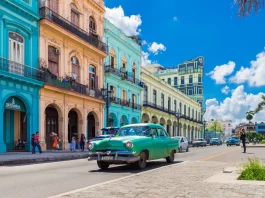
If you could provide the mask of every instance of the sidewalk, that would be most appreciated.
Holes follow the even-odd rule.
[[[265,144],[257,144],[253,145],[253,143],[246,144],[246,147],[253,148],[257,147],[256,148],[264,147],[265,149]],[[242,144],[241,143],[241,145],[242,145]]]
[[[55,152],[47,151],[40,154],[39,153],[33,154],[30,152],[9,152],[2,154],[0,154],[0,166],[6,165],[10,165],[27,164],[45,162],[60,161],[78,159],[83,159],[88,157],[88,151],[81,152],[80,150],[76,150],[75,152],[67,151],[61,151]]]
[[[134,198],[138,197],[151,198],[203,198],[207,197],[216,198],[220,197],[225,198],[238,197],[242,198],[251,197],[257,198],[265,197],[265,181],[264,185],[244,184],[213,182],[209,182],[207,179],[218,173],[222,172],[224,168],[235,166],[235,163],[232,164],[220,162],[205,162],[198,161],[194,162],[186,162],[165,167],[151,171],[145,172],[103,184],[92,186],[54,197],[71,198]]]

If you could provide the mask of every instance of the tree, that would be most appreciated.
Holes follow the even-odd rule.
[[[252,120],[255,113],[254,111],[249,111],[247,112],[246,113],[246,118],[249,122],[249,124],[251,120]]]
[[[256,13],[262,8],[264,7],[264,0],[234,0],[234,2],[238,7],[238,15],[241,16],[245,17],[246,16],[252,12],[253,10]]]
[[[255,110],[254,112],[255,114],[261,111],[265,108],[265,95],[262,96],[262,100],[258,105],[258,106]]]
[[[210,126],[207,127],[207,130],[209,131],[216,132],[214,131],[219,132],[223,133],[222,124],[218,121],[213,121]],[[215,125],[216,123],[216,127]]]

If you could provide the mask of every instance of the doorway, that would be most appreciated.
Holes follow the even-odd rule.
[[[78,139],[78,116],[76,112],[77,111],[71,110],[68,115],[68,142],[71,143],[72,139],[72,137],[75,137],[77,141]]]
[[[93,113],[90,112],[87,117],[87,139],[91,139],[91,138],[95,137],[95,118],[93,114]]]
[[[57,134],[58,138],[59,137],[58,128],[58,113],[57,111],[54,107],[50,106],[52,107],[47,107],[45,111],[46,119],[46,137],[45,135],[46,140],[46,144],[47,150],[52,149],[53,149],[53,137],[50,135],[53,133]]]

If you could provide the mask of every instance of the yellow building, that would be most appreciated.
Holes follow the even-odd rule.
[[[197,138],[202,137],[201,129],[202,123],[201,107],[199,103],[195,101],[183,93],[156,76],[151,72],[146,69],[146,67],[142,67],[141,72],[141,79],[145,85],[144,87],[144,91],[142,94],[142,102],[143,106],[142,113],[142,122],[145,123],[149,122],[156,123],[163,125],[171,136],[175,136],[179,135],[187,137],[189,141],[193,138]]]
[[[69,144],[74,135],[78,138],[78,143],[82,133],[89,138],[95,136],[103,126],[103,116],[104,102],[100,95],[100,88],[103,88],[104,73],[103,60],[107,55],[107,46],[101,41],[104,33],[104,0],[40,0],[40,13],[41,17],[40,24],[40,65],[44,73],[45,84],[40,93],[40,134],[41,144],[44,149],[52,149],[52,138],[50,137],[52,132],[56,133],[61,141],[60,145],[62,149],[69,149]]]

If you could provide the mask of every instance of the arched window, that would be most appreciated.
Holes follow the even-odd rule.
[[[59,8],[58,4],[58,0],[48,0],[47,3],[47,7],[51,10],[56,13],[60,12],[59,11],[58,6]]]
[[[78,59],[76,57],[72,57],[71,59],[72,69],[72,76],[78,83],[80,80],[80,67]]]
[[[122,98],[123,100],[127,100],[127,94],[125,90],[123,90],[122,93]]]
[[[110,51],[110,67],[114,69],[116,68],[116,56],[115,52],[113,48],[111,48]]]
[[[77,7],[72,3],[71,6],[71,21],[74,25],[79,26],[79,12]]]
[[[59,50],[52,46],[48,46],[48,68],[54,75],[59,76]]]
[[[89,29],[90,33],[96,34],[96,23],[94,18],[90,16],[89,19]]]
[[[17,74],[22,75],[24,74],[24,41],[23,37],[15,33],[11,32],[9,34],[9,59],[14,62],[21,64],[22,65],[20,65],[13,63],[9,64],[9,71]]]
[[[137,76],[136,71],[136,64],[137,63],[133,62],[132,67],[132,71],[134,80],[135,80]]]
[[[148,99],[148,88],[145,84],[144,89],[144,103],[146,103],[147,105]]]
[[[91,65],[90,67],[89,65],[89,79],[90,83],[89,84],[89,88],[94,90],[97,89],[98,85],[98,80],[96,74],[96,69],[95,67]]]
[[[134,94],[132,94],[132,102],[133,108],[137,108],[136,103],[136,95]]]
[[[122,72],[126,72],[127,71],[126,66],[127,61],[125,56],[123,56],[122,59],[122,65],[121,70]]]

